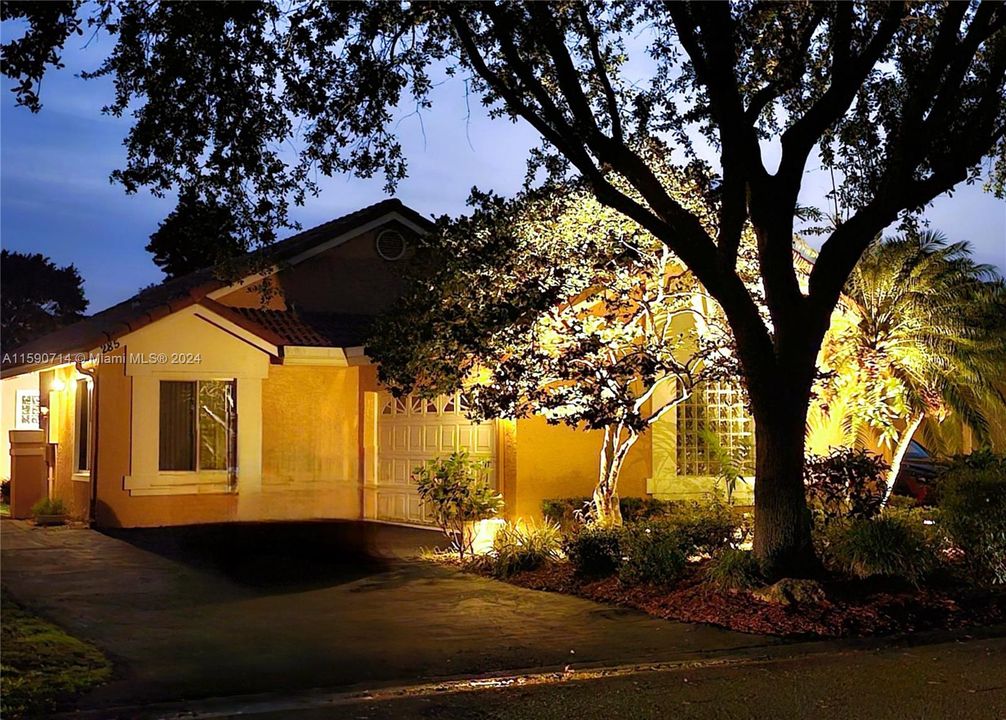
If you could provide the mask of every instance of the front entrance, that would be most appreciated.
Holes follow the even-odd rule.
[[[427,461],[460,450],[466,450],[471,457],[490,461],[490,480],[495,483],[496,453],[496,428],[494,422],[472,423],[466,418],[464,401],[460,393],[427,400],[410,396],[395,399],[388,392],[379,395],[376,503],[376,519],[410,524],[431,525],[435,521],[421,504],[412,479],[413,470]]]

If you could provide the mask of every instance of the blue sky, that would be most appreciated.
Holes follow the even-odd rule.
[[[46,77],[42,92],[44,107],[38,116],[16,107],[6,81],[0,101],[0,241],[5,249],[44,253],[60,264],[75,263],[83,276],[91,313],[131,296],[138,289],[164,277],[144,249],[149,236],[174,205],[174,197],[156,198],[144,192],[130,196],[108,181],[109,173],[123,163],[125,152],[121,143],[129,122],[100,115],[100,107],[112,98],[108,81],[82,81],[74,73],[93,66],[106,49],[98,38],[86,51],[71,46],[64,57],[67,67]],[[527,150],[537,144],[537,135],[524,124],[486,118],[475,96],[468,107],[460,80],[446,83],[437,89],[434,110],[419,118],[404,110],[398,129],[410,162],[409,177],[401,183],[395,195],[425,215],[462,212],[473,185],[508,195],[518,190],[523,180]],[[994,264],[1006,274],[1006,203],[984,193],[977,187],[960,187],[952,198],[940,197],[926,214],[932,224],[954,238],[972,241],[977,259]],[[382,179],[335,178],[325,181],[322,194],[292,212],[306,228],[385,198]],[[823,173],[811,173],[805,185],[803,202],[817,204],[830,183]]]

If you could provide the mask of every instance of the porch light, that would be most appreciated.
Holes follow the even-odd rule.
[[[65,388],[65,383],[62,379],[57,377],[58,378],[54,378],[50,386],[50,389],[57,392],[62,392]]]

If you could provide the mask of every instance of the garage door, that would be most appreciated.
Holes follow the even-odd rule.
[[[428,460],[447,455],[457,450],[467,450],[470,456],[490,461],[490,481],[494,482],[496,439],[494,422],[472,423],[465,417],[464,401],[460,394],[425,399],[409,396],[397,398],[383,392],[379,399],[376,505],[377,519],[404,523],[427,525],[434,524],[433,519],[420,502],[411,476],[414,469]]]

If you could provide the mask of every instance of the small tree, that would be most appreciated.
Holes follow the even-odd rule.
[[[423,249],[427,259],[404,298],[380,323],[369,353],[380,362],[382,380],[400,392],[435,394],[466,385],[473,418],[544,416],[549,423],[602,431],[598,478],[593,497],[597,520],[603,524],[621,524],[616,483],[627,454],[647,428],[689,396],[696,384],[731,367],[723,332],[711,322],[710,306],[691,274],[684,270],[663,243],[579,190],[556,189],[507,201],[477,194],[473,216],[454,222],[445,221]]]
[[[421,502],[433,511],[437,523],[461,559],[472,555],[475,537],[473,523],[496,515],[503,506],[503,499],[489,484],[487,463],[472,459],[464,451],[453,453],[449,457],[434,459],[415,469],[413,476]]]

